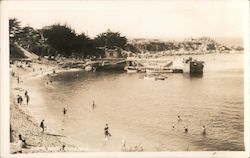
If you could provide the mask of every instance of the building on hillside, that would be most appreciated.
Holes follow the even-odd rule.
[[[122,56],[121,54],[121,50],[119,48],[111,49],[105,48],[105,58],[118,58]]]

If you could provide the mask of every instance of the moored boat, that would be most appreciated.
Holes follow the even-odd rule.
[[[127,70],[127,73],[137,73],[137,69],[133,67],[129,67],[125,70]]]
[[[155,80],[165,80],[167,77],[163,75],[159,75],[155,77]]]
[[[86,71],[91,71],[92,70],[92,66],[88,65],[84,68]]]
[[[144,74],[144,79],[153,80],[155,80],[155,77],[157,76],[150,74],[146,74],[145,76]]]

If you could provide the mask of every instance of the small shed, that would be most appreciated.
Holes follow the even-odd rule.
[[[105,51],[105,57],[108,58],[118,58],[122,56],[121,54],[121,50],[119,48],[111,49],[106,48]]]

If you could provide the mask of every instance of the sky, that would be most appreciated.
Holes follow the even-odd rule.
[[[37,29],[57,23],[65,24],[66,23],[72,27],[78,33],[85,33],[92,38],[108,29],[112,31],[119,31],[123,35],[129,38],[185,38],[206,36],[213,37],[243,37],[244,0],[155,0],[140,0],[132,1],[128,0],[106,1],[67,1],[63,0],[51,1],[45,0],[47,1],[17,1],[13,0],[11,1],[4,1],[4,6],[9,17],[15,17],[21,21],[23,26],[28,25]]]

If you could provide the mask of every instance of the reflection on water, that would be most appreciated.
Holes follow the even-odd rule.
[[[203,76],[203,74],[189,74],[190,77],[195,78],[202,78]]]
[[[167,74],[168,78],[164,81],[145,80],[141,78],[141,74],[130,74],[115,72],[72,72],[62,73],[53,77],[53,87],[45,87],[42,86],[38,89],[45,101],[42,108],[43,113],[41,115],[46,118],[49,127],[54,129],[59,133],[79,141],[84,146],[88,146],[91,150],[114,151],[119,151],[121,147],[121,140],[125,135],[127,140],[126,145],[130,147],[137,145],[141,145],[146,151],[175,151],[198,150],[202,151],[213,150],[244,150],[243,133],[244,133],[243,116],[243,54],[220,54],[218,55],[205,55],[196,57],[205,61],[204,73],[203,76],[190,76],[187,74]],[[104,128],[106,123],[109,124],[112,137],[108,144],[104,145]],[[66,117],[63,117],[62,110],[65,106],[68,110]],[[202,134],[202,128],[203,124],[206,128],[206,135]],[[95,101],[96,107],[94,111],[92,108],[92,102]],[[184,127],[188,128],[188,133],[184,133]],[[179,114],[182,121],[176,120]]]

